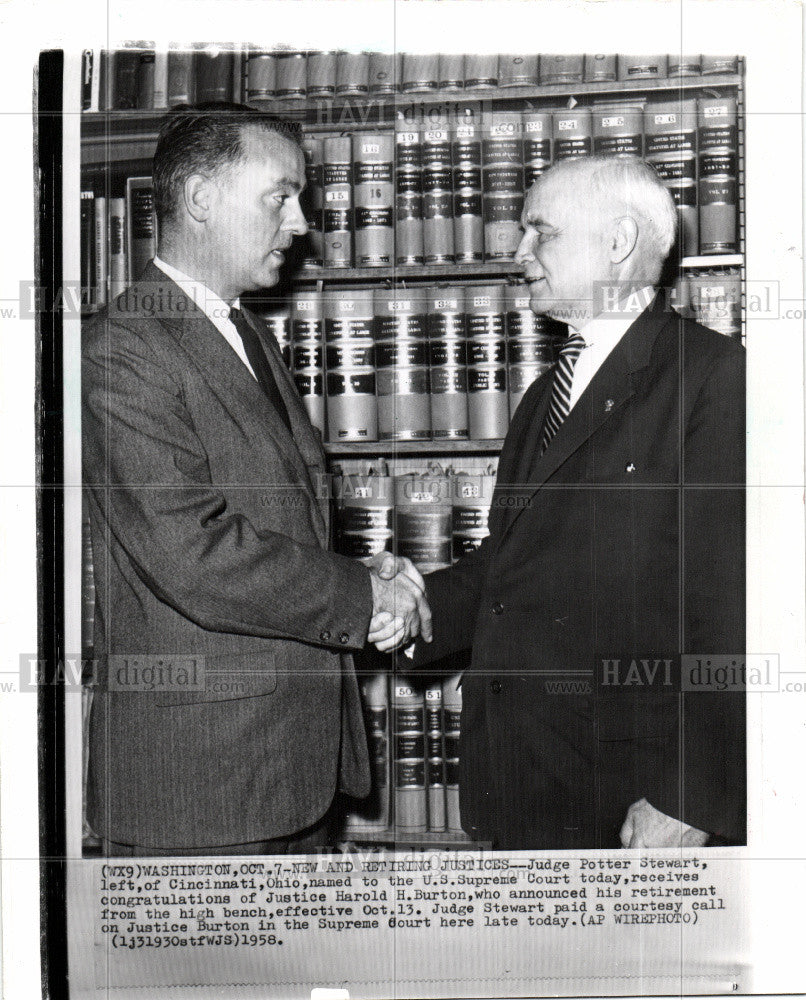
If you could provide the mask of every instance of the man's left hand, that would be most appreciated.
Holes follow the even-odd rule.
[[[628,809],[626,818],[620,832],[621,843],[623,848],[684,847],[703,847],[708,839],[709,834],[688,825],[655,809],[646,799],[642,798],[631,805]]]

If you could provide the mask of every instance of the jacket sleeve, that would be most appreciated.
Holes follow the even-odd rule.
[[[414,650],[413,666],[429,664],[446,656],[469,649],[472,643],[480,597],[486,575],[489,550],[489,539],[484,539],[479,548],[465,556],[452,566],[425,576],[426,596],[433,615],[433,638],[431,644],[418,640]]]
[[[682,533],[684,624],[683,653],[719,657],[721,663],[745,660],[745,473],[746,408],[744,351],[737,347],[717,357],[704,381],[688,419],[683,444]],[[687,683],[684,670],[682,700],[682,772],[685,779],[677,810],[682,806],[682,821],[735,843],[746,842],[746,698],[744,690],[699,690]],[[653,802],[662,811],[676,816],[674,804]]]
[[[162,601],[199,626],[209,630],[288,639],[345,650],[364,646],[372,607],[371,586],[367,567],[312,544],[303,544],[279,532],[258,529],[242,514],[228,510],[225,496],[212,481],[205,449],[182,402],[182,391],[145,339],[127,325],[111,323],[105,335],[86,340],[82,372],[84,476],[104,523],[128,557],[141,581]]]

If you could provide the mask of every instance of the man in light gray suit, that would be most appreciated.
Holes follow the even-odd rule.
[[[304,159],[292,126],[241,105],[210,105],[173,111],[159,137],[152,170],[160,236],[157,256],[138,281],[88,328],[82,345],[84,471],[91,517],[97,604],[94,642],[100,681],[91,716],[87,815],[111,855],[265,853],[305,850],[327,842],[327,816],[338,790],[360,797],[369,791],[367,747],[351,653],[369,639],[387,649],[417,631],[429,636],[430,619],[419,576],[409,562],[386,557],[366,566],[330,552],[324,454],[269,331],[239,302],[242,293],[276,285],[287,247],[307,230],[298,198],[304,185]]]

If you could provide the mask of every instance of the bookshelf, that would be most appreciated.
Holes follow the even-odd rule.
[[[696,244],[678,251],[671,262],[679,288],[728,286],[735,307],[722,332],[741,336],[745,249],[744,65],[737,59],[737,71],[647,79],[585,81],[500,87],[435,88],[418,92],[370,93],[354,96],[249,99],[249,61],[244,54],[231,97],[300,123],[305,136],[321,142],[330,137],[394,133],[404,127],[422,133],[434,122],[448,122],[449,132],[469,105],[479,110],[478,126],[497,115],[515,119],[528,113],[567,116],[628,109],[647,119],[653,108],[679,102],[736,102],[735,161],[735,203],[722,213],[734,212],[735,234],[721,250],[704,252]],[[487,435],[384,438],[379,430],[365,434],[365,439],[341,440],[334,432],[323,387],[321,404],[312,418],[323,432],[324,449],[331,468],[345,477],[374,477],[372,489],[383,479],[394,497],[394,479],[406,475],[439,481],[446,466],[489,481],[515,400],[504,390],[505,417],[487,423]],[[460,296],[495,286],[512,292],[518,271],[511,253],[491,253],[486,224],[479,215],[479,260],[402,263],[380,261],[378,266],[329,266],[299,259],[265,303],[268,309],[294,302],[295,293],[318,295],[321,300],[373,290],[404,295],[458,289]],[[127,177],[146,177],[165,109],[85,110],[81,115],[81,185],[106,198],[121,198]],[[450,831],[406,830],[397,828],[392,817],[384,828],[377,819],[365,827],[360,818],[345,825],[343,840],[384,846],[455,847],[468,842],[464,834]],[[659,168],[686,155],[694,177],[678,205],[700,215],[701,150],[697,145],[701,124],[698,119],[692,154],[684,154],[673,144],[655,160]],[[400,512],[392,504],[385,536],[371,526],[357,541],[367,546],[363,555],[399,543]],[[476,326],[482,340],[511,341],[510,312],[500,312]],[[394,800],[395,726],[386,729],[385,764],[390,798]],[[292,356],[294,319],[293,306],[272,328]],[[482,539],[482,529],[458,530],[459,551],[467,551]],[[457,533],[444,535],[444,525],[430,555],[449,549],[457,556]],[[412,314],[402,337],[435,339],[429,318],[425,333],[412,333],[418,318]],[[480,185],[489,163],[480,156],[478,203],[486,206],[487,190]],[[395,157],[390,211],[394,217],[400,169]],[[448,161],[453,185],[445,195],[456,198],[455,142]],[[375,347],[380,340],[381,314],[369,315]],[[526,338],[551,340],[554,335],[537,326]],[[522,197],[529,163],[520,161]],[[82,314],[89,318],[103,306],[86,304]],[[398,421],[400,396],[391,406],[392,420]],[[322,387],[331,371],[320,361]],[[325,357],[327,338],[320,329],[321,357]],[[643,152],[649,133],[643,130],[638,138]],[[394,715],[391,693],[385,707],[389,718]],[[507,379],[513,364],[507,359],[502,365]],[[679,194],[671,169],[669,187]],[[436,520],[451,515],[435,510]],[[351,229],[354,258],[356,231]],[[351,179],[357,161],[350,161]],[[320,323],[327,330],[327,312]],[[531,378],[540,374],[537,362]]]

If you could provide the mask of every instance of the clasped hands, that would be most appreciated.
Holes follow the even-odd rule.
[[[383,552],[362,561],[370,570],[373,606],[367,641],[374,643],[379,652],[389,652],[408,644],[418,637],[429,643],[432,638],[431,611],[425,596],[425,586],[423,578],[409,558],[393,556],[390,552]]]

